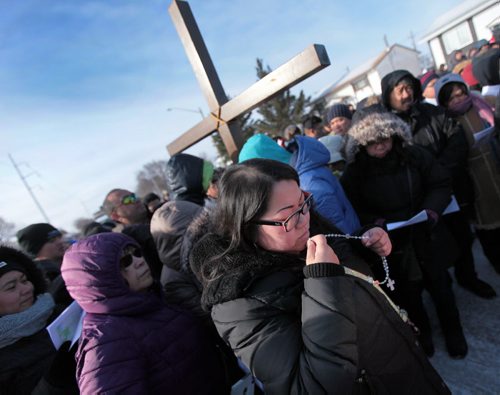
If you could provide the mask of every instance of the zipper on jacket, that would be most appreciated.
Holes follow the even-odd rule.
[[[374,389],[373,385],[370,380],[365,369],[362,369],[359,376],[355,379],[356,384],[361,387],[368,391],[369,394],[376,394],[375,387]],[[365,394],[365,391],[361,392]]]

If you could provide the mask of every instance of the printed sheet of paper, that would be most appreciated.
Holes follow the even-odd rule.
[[[388,223],[387,226],[388,231],[390,231],[422,222],[423,222],[427,221],[428,217],[426,212],[423,210],[417,214],[413,217],[408,220],[404,221],[400,221],[391,223]]]
[[[83,320],[85,313],[81,307],[74,301],[74,302],[67,307],[47,328],[51,339],[56,349],[59,349],[62,344],[67,341],[71,341],[71,347],[78,341],[82,331]]]
[[[459,211],[460,211],[460,209],[456,199],[454,195],[452,195],[452,199],[450,203],[444,211],[443,214],[444,215]]]
[[[488,140],[495,129],[495,128],[496,127],[492,126],[474,134],[474,138],[475,142],[473,146],[475,148],[480,145],[484,143]]]
[[[249,373],[233,385],[231,389],[231,395],[254,395],[254,391],[255,387],[254,380],[253,376]]]

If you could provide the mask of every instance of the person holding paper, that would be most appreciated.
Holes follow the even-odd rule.
[[[395,70],[384,76],[381,82],[382,97],[385,108],[396,115],[410,126],[414,144],[425,148],[450,172],[453,192],[461,208],[461,212],[448,216],[443,219],[460,248],[458,256],[448,260],[455,265],[455,277],[461,286],[481,297],[490,298],[496,295],[494,289],[487,283],[478,278],[475,268],[472,250],[472,242],[473,238],[467,218],[462,212],[472,206],[474,198],[473,183],[468,173],[467,166],[468,147],[465,133],[460,124],[450,117],[442,107],[428,104],[422,102],[422,91],[420,81],[406,70]],[[446,252],[451,255],[453,251]]]
[[[474,208],[472,218],[472,223],[476,230],[477,235],[486,256],[497,272],[500,273],[500,174],[492,138],[494,122],[494,115],[492,107],[482,97],[471,92],[460,75],[454,74],[447,74],[439,79],[436,84],[436,96],[439,104],[447,109],[448,113],[460,123],[465,131],[470,149],[468,159],[468,170],[474,182]],[[475,136],[482,132],[487,133],[489,128],[490,136],[476,142]]]
[[[423,210],[429,220],[392,231],[390,235],[393,243],[393,252],[388,258],[390,269],[395,278],[396,288],[394,292],[387,291],[388,295],[401,307],[407,310],[410,318],[419,327],[421,343],[428,356],[433,356],[434,350],[429,319],[423,305],[421,295],[424,285],[430,292],[443,329],[449,354],[454,358],[463,358],[467,352],[467,346],[447,271],[444,262],[436,263],[432,256],[431,240],[445,231],[440,223],[439,218],[451,199],[451,184],[449,174],[426,149],[413,145],[409,126],[396,116],[377,106],[372,106],[359,113],[349,132],[345,150],[348,164],[341,179],[344,188],[363,224],[374,223],[384,225],[390,222],[407,221]]]
[[[175,306],[168,306],[163,302],[160,284],[154,281],[149,268],[136,241],[122,233],[100,233],[79,241],[71,246],[64,256],[62,267],[62,274],[69,292],[86,313],[76,356],[77,362],[76,374],[81,394],[116,393],[145,394],[149,393],[164,394],[224,394],[229,392],[217,350],[201,324],[195,317]]]
[[[73,356],[64,349],[57,353],[45,328],[54,316],[56,306],[52,297],[46,290],[46,283],[43,274],[29,257],[20,251],[6,246],[0,246],[0,393],[4,395],[15,394],[72,394],[77,392],[74,376],[74,362],[72,368],[71,363],[66,363],[64,368],[56,371],[54,361],[63,359],[67,356]]]

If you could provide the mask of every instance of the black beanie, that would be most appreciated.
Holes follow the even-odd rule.
[[[1,277],[5,274],[11,271],[18,271],[27,274],[25,267],[19,264],[14,261],[7,262],[7,261],[0,260],[0,277]]]
[[[343,104],[335,104],[327,111],[326,118],[327,123],[330,123],[332,119],[336,118],[337,117],[343,117],[348,119],[352,119],[352,112],[350,111],[348,106]]]
[[[32,259],[19,250],[5,245],[0,245],[0,277],[11,271],[18,271],[24,273],[30,282],[34,285],[35,295],[46,292],[46,282],[42,273],[36,266]]]
[[[27,253],[35,257],[46,243],[52,239],[61,235],[60,231],[48,223],[36,223],[28,226],[18,231],[16,235],[18,240],[19,246]]]

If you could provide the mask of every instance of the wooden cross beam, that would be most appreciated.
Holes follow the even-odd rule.
[[[328,66],[330,62],[326,50],[322,45],[314,44],[286,63],[270,73],[233,99],[228,100],[204,42],[189,5],[186,1],[173,0],[169,8],[169,12],[182,42],[199,84],[208,103],[210,111],[210,115],[194,126],[167,146],[168,154],[173,155],[188,148],[209,135],[218,130],[231,159],[236,162],[239,150],[244,143],[240,129],[237,122],[237,118],[252,110],[281,92],[297,84],[311,75]]]

